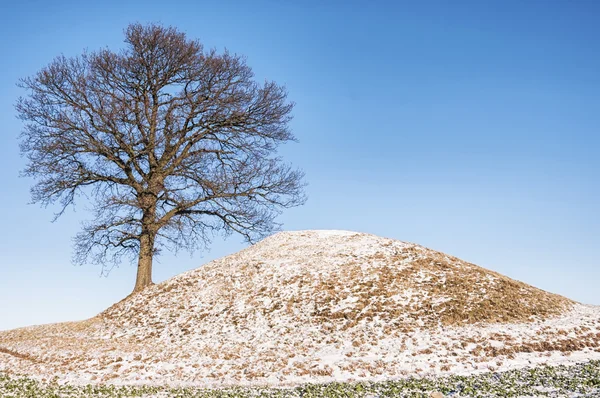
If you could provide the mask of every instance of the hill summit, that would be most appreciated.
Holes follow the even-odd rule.
[[[0,369],[42,377],[56,376],[72,382],[156,383],[218,385],[245,384],[287,385],[308,382],[395,378],[410,375],[424,375],[514,368],[533,363],[550,363],[600,358],[600,310],[539,289],[442,253],[414,244],[348,231],[300,231],[279,233],[237,253],[211,262],[151,287],[115,305],[88,321],[30,327],[0,333]]]
[[[572,305],[571,301],[450,256],[417,245],[367,234],[344,231],[301,231],[278,233],[249,248],[175,277],[153,289],[105,311],[101,316],[132,330],[139,327],[145,328],[149,317],[173,328],[172,319],[177,319],[176,325],[182,329],[198,318],[235,325],[242,322],[250,326],[260,322],[281,324],[283,320],[306,323],[332,323],[332,327],[343,330],[354,327],[360,322],[383,322],[386,326],[404,329],[469,324],[480,322],[514,322],[547,317],[561,313]]]

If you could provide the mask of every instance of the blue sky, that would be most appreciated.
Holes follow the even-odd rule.
[[[136,1],[103,2],[57,1],[1,2],[0,81],[0,166],[2,225],[0,229],[0,329],[90,317],[127,295],[133,287],[135,267],[125,263],[105,278],[98,267],[71,265],[72,238],[87,216],[84,202],[52,224],[52,210],[28,204],[31,180],[17,177],[25,162],[19,155],[17,138],[21,128],[12,105],[23,92],[14,83],[40,69],[59,54],[71,56],[103,47],[117,49],[123,45],[123,29],[131,22],[157,22],[175,26],[210,47],[244,54],[259,80],[270,79],[287,86],[290,98],[297,103],[292,127],[300,142],[283,147],[282,156],[306,172],[309,200],[305,206],[287,211],[280,217],[285,229],[344,229],[361,231],[417,243],[440,250],[539,287],[591,304],[600,304],[600,155],[600,27],[597,23],[600,7],[596,1],[488,1],[313,1],[290,2],[194,1],[170,2]],[[216,241],[209,252],[159,257],[153,280],[159,281],[245,247],[237,236]]]

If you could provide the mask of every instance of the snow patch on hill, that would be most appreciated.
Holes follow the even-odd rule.
[[[300,383],[357,380],[380,380],[419,375],[435,375],[509,369],[539,363],[566,363],[600,358],[600,308],[581,305],[445,254],[410,243],[347,231],[299,231],[276,234],[238,253],[211,262],[152,287],[109,308],[96,317],[86,321],[25,328],[0,333],[0,370],[79,383],[107,382],[120,384],[221,385],[291,385]]]

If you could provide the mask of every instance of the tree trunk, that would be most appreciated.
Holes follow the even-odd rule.
[[[140,238],[140,247],[136,281],[134,289],[132,293],[136,293],[153,284],[152,279],[152,268],[154,249],[154,242],[155,238],[154,235],[148,232],[143,232]]]

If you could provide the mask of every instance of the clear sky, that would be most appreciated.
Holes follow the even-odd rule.
[[[135,267],[127,263],[102,278],[98,267],[71,265],[72,239],[86,215],[84,202],[52,224],[53,210],[28,204],[31,180],[17,177],[24,164],[17,147],[21,125],[12,106],[23,92],[15,84],[19,78],[31,75],[61,53],[70,56],[104,47],[116,49],[123,45],[123,29],[131,22],[157,22],[175,26],[210,47],[246,55],[258,78],[285,84],[296,105],[292,127],[300,142],[283,147],[282,156],[306,172],[308,203],[283,214],[284,229],[343,229],[360,231],[417,243],[443,251],[539,287],[590,304],[600,304],[600,1],[491,1],[193,1],[14,1],[0,1],[0,117],[2,129],[0,136],[0,329],[90,317],[127,295],[133,287]],[[154,277],[157,282],[244,247],[239,236],[215,242],[210,252],[159,258]]]

